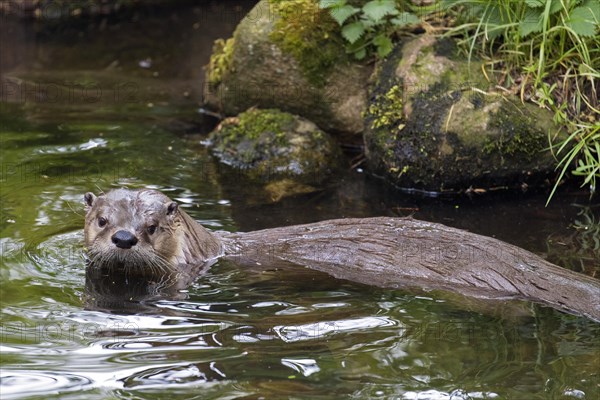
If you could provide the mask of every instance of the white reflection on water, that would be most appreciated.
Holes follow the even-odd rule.
[[[107,139],[99,138],[92,138],[86,142],[76,145],[47,146],[39,148],[35,152],[38,154],[57,154],[76,153],[93,149],[100,147],[107,147],[108,143]]]
[[[300,359],[282,358],[281,363],[286,366],[289,367],[305,376],[309,376],[321,370],[317,364],[316,360],[312,359]]]
[[[498,394],[491,392],[467,392],[459,389],[450,393],[434,390],[421,391],[417,392],[412,391],[404,393],[401,398],[407,400],[458,400],[481,399],[494,399],[499,397]]]
[[[365,318],[348,319],[333,321],[321,321],[314,323],[298,325],[275,326],[273,330],[280,339],[287,343],[306,340],[319,339],[335,335],[335,334],[370,330],[370,329],[383,327],[398,326],[400,322],[387,317],[376,317],[370,316]]]

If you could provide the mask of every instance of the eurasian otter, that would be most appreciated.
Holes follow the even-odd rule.
[[[433,223],[407,218],[386,218],[343,219],[243,233],[209,232],[189,216],[166,196],[157,191],[119,189],[97,197],[90,193],[86,194],[85,242],[91,264],[158,274],[199,271],[198,267],[210,265],[220,257],[264,265],[270,262],[284,261],[322,271],[339,278],[382,287],[413,287],[451,291],[472,297],[503,299],[522,299],[542,303],[559,309],[584,315],[600,322],[600,280],[558,267],[527,251],[494,239]]]

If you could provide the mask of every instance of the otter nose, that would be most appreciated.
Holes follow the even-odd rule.
[[[138,239],[131,233],[125,230],[120,230],[113,235],[111,239],[112,241],[117,247],[125,249],[129,249],[137,243]]]

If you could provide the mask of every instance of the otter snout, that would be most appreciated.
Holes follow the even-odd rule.
[[[118,230],[111,238],[112,242],[118,247],[124,249],[129,249],[133,246],[137,244],[138,240],[136,236],[129,232],[125,230]]]

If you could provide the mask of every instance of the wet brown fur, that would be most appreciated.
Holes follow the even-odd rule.
[[[88,193],[84,196],[87,205],[84,234],[87,253],[91,263],[110,267],[119,266],[125,269],[143,268],[155,273],[178,270],[186,266],[195,266],[204,264],[222,255],[222,247],[219,241],[166,196],[155,190],[134,190],[118,189],[96,197],[93,193]],[[119,248],[110,240],[118,230],[125,230],[135,235],[138,240],[137,244],[128,249]],[[105,226],[100,226],[99,218],[105,218],[107,222]],[[150,233],[148,229],[152,225],[156,226],[155,233]]]
[[[386,218],[343,219],[243,233],[221,233],[214,236],[190,217],[165,195],[153,190],[132,191],[121,189],[97,197],[90,193],[84,196],[88,205],[85,228],[85,241],[91,262],[104,266],[123,265],[126,271],[138,265],[155,272],[190,272],[187,266],[208,265],[221,256],[254,265],[263,265],[276,261],[306,266],[345,279],[361,283],[393,288],[418,287],[448,291],[479,299],[517,299],[533,301],[600,321],[600,283],[597,279],[558,267],[527,251],[494,239],[433,223],[406,218]],[[111,238],[119,229],[134,233],[138,242],[128,250],[113,245]],[[106,226],[100,227],[97,220],[101,217],[108,218]],[[149,234],[148,227],[154,223],[158,228],[153,234]]]

